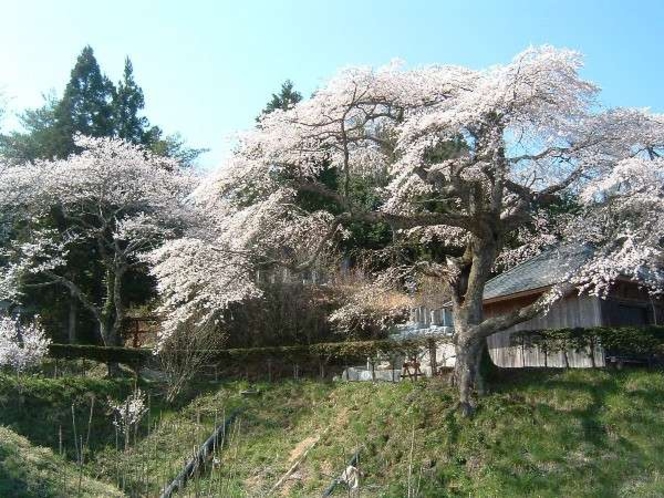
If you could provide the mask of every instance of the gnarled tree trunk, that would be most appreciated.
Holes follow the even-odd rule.
[[[482,341],[477,338],[471,331],[465,330],[459,331],[455,331],[456,335],[455,345],[456,359],[454,374],[454,380],[457,386],[459,393],[459,404],[462,414],[465,416],[471,415],[474,411],[474,407],[472,402],[474,389],[478,388],[478,394],[482,394],[483,388],[479,390],[479,386],[485,385],[480,372],[481,361]]]
[[[120,264],[113,270],[107,270],[106,275],[106,297],[102,311],[98,319],[99,323],[100,334],[105,346],[123,346],[122,330],[122,326],[125,316],[125,309],[122,300],[122,282],[124,274],[126,271],[126,265]],[[107,363],[108,371],[110,377],[118,376],[120,372],[119,365],[115,362],[111,362]]]

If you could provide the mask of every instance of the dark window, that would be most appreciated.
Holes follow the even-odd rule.
[[[623,304],[613,301],[605,301],[603,304],[604,318],[605,324],[609,326],[643,326],[648,324],[648,312],[646,307],[633,305]]]

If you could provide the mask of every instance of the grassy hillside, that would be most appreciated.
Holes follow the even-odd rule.
[[[293,475],[272,496],[317,497],[342,470],[353,453],[360,448],[361,492],[362,497],[447,496],[508,496],[643,497],[664,496],[664,375],[653,371],[592,371],[526,372],[503,373],[492,394],[483,400],[473,420],[460,419],[454,409],[454,391],[438,381],[396,384],[293,382],[257,385],[262,394],[244,397],[239,392],[248,386],[241,382],[204,386],[196,398],[180,407],[160,407],[157,401],[126,453],[110,438],[89,451],[86,474],[114,483],[133,496],[153,496],[175,475],[193,450],[235,406],[244,409],[228,436],[226,446],[201,477],[187,487],[187,496],[263,496],[308,448],[312,447]],[[339,486],[333,496],[346,496],[346,490]],[[21,432],[30,437],[30,429],[21,425]]]
[[[4,427],[0,427],[0,496],[17,498],[24,497],[60,497],[64,498],[73,496],[88,497],[121,497],[126,496],[113,486],[92,479],[86,475],[82,475],[74,465],[55,455],[50,449],[34,446],[25,438]]]

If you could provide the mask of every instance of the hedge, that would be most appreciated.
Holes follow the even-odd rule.
[[[105,363],[120,363],[138,367],[146,365],[154,356],[152,350],[120,347],[109,347],[93,345],[83,345],[61,344],[53,343],[49,345],[49,356],[53,358],[62,359],[87,359]]]
[[[327,343],[319,343],[308,345],[284,346],[239,349],[218,350],[213,358],[218,361],[231,360],[249,360],[273,358],[284,360],[296,361],[305,359],[318,358],[326,360],[347,360],[370,357],[375,357],[381,355],[389,356],[397,354],[405,354],[429,345],[432,341],[448,341],[452,338],[436,338],[427,337],[400,341],[390,340],[362,341]]]
[[[607,353],[618,355],[664,355],[664,326],[648,326],[644,327],[604,327],[527,331],[518,332],[511,336],[514,343],[526,346],[538,346],[542,351],[557,352],[568,350],[582,351],[599,343]]]
[[[235,363],[261,361],[271,359],[294,362],[316,359],[327,362],[350,361],[383,355],[405,354],[430,345],[432,341],[440,342],[452,340],[448,337],[425,337],[400,341],[388,340],[325,343],[305,345],[226,349],[214,351],[210,359],[210,363]],[[49,356],[55,358],[69,359],[84,358],[105,363],[114,362],[138,366],[143,366],[156,359],[152,349],[140,349],[91,345],[50,344]]]
[[[330,364],[349,364],[370,357],[404,354],[432,345],[432,341],[439,343],[452,341],[450,336],[425,336],[401,341],[389,340],[319,343],[304,345],[228,349],[216,350],[210,358],[210,363],[216,363],[220,365],[239,365],[270,360],[293,363],[317,361]],[[606,327],[527,331],[512,334],[512,341],[516,344],[527,346],[537,346],[544,351],[553,352],[568,350],[582,351],[599,343],[610,354],[664,355],[664,326],[649,326],[647,327]],[[84,358],[104,363],[115,362],[138,367],[144,366],[156,360],[153,350],[89,345],[50,344],[49,357],[68,359]]]

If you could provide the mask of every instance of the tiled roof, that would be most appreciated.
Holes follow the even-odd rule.
[[[524,262],[488,281],[485,287],[484,300],[490,299],[550,286],[561,281],[565,276],[579,268],[592,254],[592,250],[589,246],[581,245],[566,245],[552,248],[531,259]]]

